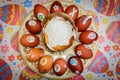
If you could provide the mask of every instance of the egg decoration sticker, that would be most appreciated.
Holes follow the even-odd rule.
[[[96,11],[98,11],[98,12],[107,16],[114,16],[120,14],[120,0],[94,0],[94,4],[93,5]]]
[[[16,32],[11,36],[11,40],[10,43],[12,47],[15,51],[19,52],[18,45],[18,32]]]
[[[3,80],[12,80],[12,72],[9,65],[2,59],[0,59],[0,79]]]
[[[17,4],[7,4],[9,5],[4,5],[0,7],[0,19],[4,22],[11,25],[18,26],[22,24],[24,20],[27,13],[26,9],[22,6]]]
[[[93,60],[88,68],[88,70],[98,74],[103,73],[107,71],[109,67],[108,62],[106,58],[103,54],[104,53],[102,53],[99,51],[98,50]]]
[[[34,80],[42,78],[34,72],[26,66],[22,71],[20,74],[19,79],[20,80]]]
[[[65,79],[81,74],[86,67],[84,67],[88,65],[85,62],[86,58],[88,60],[93,58],[94,52],[95,54],[96,49],[92,49],[97,45],[96,39],[97,41],[98,36],[96,28],[94,30],[93,27],[93,21],[92,16],[88,15],[86,11],[82,8],[70,2],[66,1],[48,1],[48,2],[41,5],[42,4],[36,4],[33,9],[26,18],[23,23],[19,32],[19,39],[18,37],[19,43],[19,47],[21,55],[29,68],[39,74],[40,76],[58,80],[59,79]],[[89,44],[94,44],[93,48]],[[75,78],[78,79],[80,78]]]
[[[120,44],[120,21],[117,21],[110,23],[107,28],[106,31],[106,35],[108,39],[115,43],[116,43]]]
[[[0,24],[0,43],[1,43],[3,36],[3,27],[1,23]]]
[[[118,80],[120,79],[120,59],[119,59],[116,66],[116,76]]]

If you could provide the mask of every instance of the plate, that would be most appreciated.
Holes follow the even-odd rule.
[[[76,75],[76,74],[72,72],[68,67],[67,70],[62,76],[59,76],[55,75],[55,73],[53,71],[52,69],[50,72],[44,74],[40,73],[37,67],[38,61],[36,62],[29,62],[26,57],[26,51],[30,49],[31,48],[22,46],[21,42],[20,44],[20,38],[23,37],[21,36],[26,34],[29,33],[26,28],[25,25],[26,22],[31,19],[36,19],[34,15],[33,9],[32,11],[30,11],[28,15],[24,21],[19,31],[18,40],[19,38],[19,49],[22,56],[25,62],[28,66],[30,68],[35,72],[40,75],[40,76],[45,77],[52,79],[64,79],[72,77]],[[44,51],[44,55],[51,55],[55,61],[58,58],[64,58],[66,61],[67,62],[69,58],[70,57],[74,55],[75,55],[74,50],[75,46],[80,43],[78,39],[78,37],[80,33],[81,32],[76,32],[77,36],[77,38],[71,47],[63,51],[61,51],[53,52],[48,49],[45,44],[43,33],[42,31],[39,35],[38,33],[37,35],[39,38],[41,42],[40,42],[38,46],[35,47],[42,48]],[[97,48],[98,46],[98,42],[96,41],[94,42],[88,46],[92,49],[93,53],[93,57],[90,59],[82,59],[83,65],[85,70],[87,68],[92,61],[96,53]],[[58,1],[61,3],[64,8],[64,11],[66,7],[70,5],[76,5],[78,7],[79,11],[79,16],[83,15],[87,15],[87,13],[83,8],[78,5],[74,3],[63,0]],[[50,8],[51,4],[55,1],[53,0],[51,0],[47,2],[42,4],[42,5],[48,9],[49,12]],[[89,28],[89,30],[93,30],[93,31],[97,32],[97,29],[94,24],[93,19],[91,25]]]

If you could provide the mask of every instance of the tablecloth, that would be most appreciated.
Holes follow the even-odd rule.
[[[97,27],[98,31],[99,38],[98,39],[98,48],[94,59],[90,65],[79,75],[78,75],[73,78],[67,80],[120,80],[120,0],[67,0],[79,5],[87,11],[89,15],[91,15],[93,18],[94,23],[95,21],[95,26],[93,27]],[[26,65],[24,61],[23,61],[18,48],[18,32],[23,21],[30,11],[31,10],[33,9],[34,5],[38,3],[41,4],[48,1],[49,0],[0,0],[0,80],[49,80],[51,79],[39,77],[38,75],[29,69]]]

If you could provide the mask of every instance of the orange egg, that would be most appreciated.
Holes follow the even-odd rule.
[[[22,36],[20,40],[20,42],[23,46],[28,47],[34,47],[38,45],[39,43],[39,37],[35,36],[37,35],[30,34],[26,34]]]
[[[42,26],[39,21],[34,19],[31,19],[26,22],[26,27],[30,33],[35,34],[37,34],[41,32],[42,28]]]
[[[63,75],[65,73],[67,69],[67,64],[65,60],[61,58],[60,58],[56,60],[53,66],[53,69],[56,75],[59,76]]]
[[[42,57],[44,52],[43,51],[41,48],[32,48],[26,52],[27,54],[27,60],[32,62],[37,61]]]
[[[50,56],[48,55],[46,55],[41,58],[40,59],[40,60],[38,64],[38,68],[40,73],[45,73],[49,72],[52,68],[53,64],[53,58]]]
[[[43,6],[40,4],[36,4],[34,7],[34,13],[35,17],[39,20],[43,20],[45,17],[46,16],[49,14],[48,10]]]
[[[85,30],[87,31],[84,31],[80,34],[79,39],[81,43],[85,44],[89,44],[96,40],[97,40],[98,36],[98,35],[95,31],[89,30]]]
[[[93,56],[93,52],[92,51],[87,45],[83,44],[78,44],[75,48],[75,54],[79,57],[84,59],[88,59],[92,57]]]

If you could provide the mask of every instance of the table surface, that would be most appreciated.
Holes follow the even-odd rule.
[[[68,80],[115,80],[120,80],[120,0],[68,0],[79,5],[87,11],[89,15],[91,15],[93,18],[94,23],[95,21],[95,27],[97,27],[99,36],[98,41],[98,48],[94,59],[88,68],[83,71],[84,72],[79,75],[75,76],[76,77],[69,79],[65,79]],[[28,68],[22,59],[22,58],[18,49],[18,32],[22,23],[22,22],[30,11],[31,10],[33,9],[34,5],[38,3],[41,4],[48,1],[49,0],[4,0],[0,0],[0,80],[51,80],[49,79],[40,77]]]

